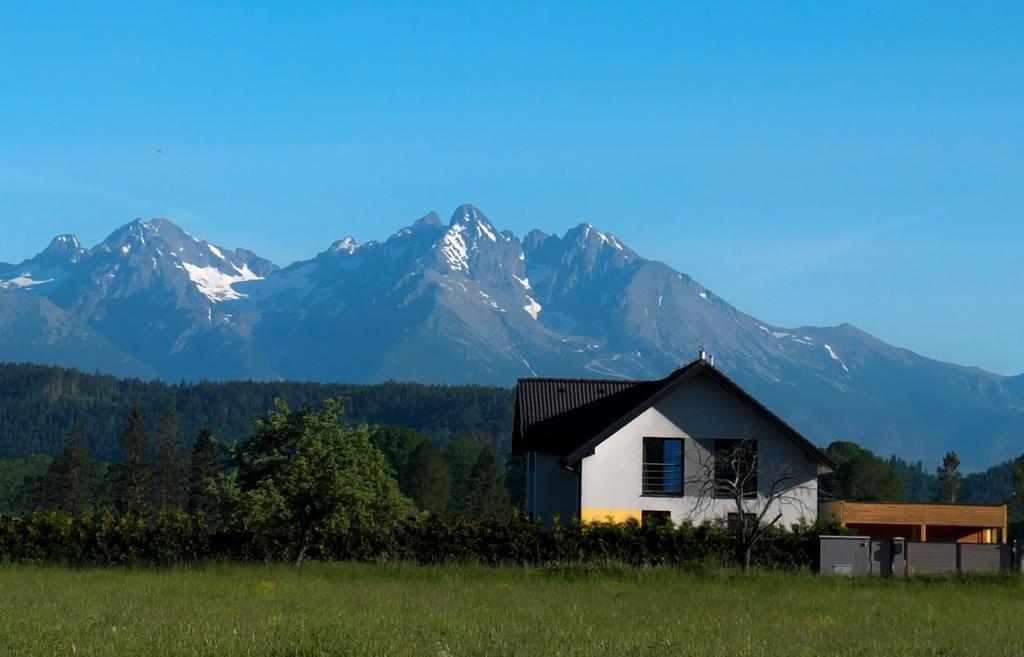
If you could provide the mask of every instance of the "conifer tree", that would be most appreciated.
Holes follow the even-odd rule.
[[[413,453],[422,443],[427,442],[427,438],[419,432],[409,428],[392,426],[381,426],[373,429],[370,433],[370,440],[373,445],[384,454],[394,471],[396,478],[404,493],[408,494],[408,481],[404,478],[409,471],[409,461]]]
[[[73,515],[79,515],[84,511],[86,504],[88,478],[92,460],[87,448],[85,431],[82,424],[76,421],[68,432],[64,448],[51,462],[46,472],[39,482],[37,506],[46,511],[58,511]]]
[[[405,474],[402,478],[407,487],[404,491],[412,500],[419,510],[435,513],[443,513],[447,512],[451,489],[451,478],[446,461],[430,441],[424,439],[409,457]]]
[[[960,480],[961,476],[959,471],[960,461],[956,454],[951,451],[944,456],[942,464],[937,470],[937,476],[940,482],[941,502],[955,503],[959,500]]]
[[[1011,507],[1012,519],[1016,521],[1024,520],[1024,454],[1013,461],[1011,476]]]
[[[149,506],[148,502],[150,473],[147,463],[148,433],[140,407],[134,406],[130,418],[122,434],[121,443],[124,454],[124,461],[121,466],[118,481],[118,505],[122,513],[128,515],[143,516],[148,515]]]
[[[480,448],[478,456],[470,472],[468,484],[467,516],[477,520],[487,518],[506,519],[510,511],[509,495],[505,484],[504,475],[493,447],[486,443]]]
[[[216,514],[218,507],[218,500],[210,488],[220,471],[217,441],[206,427],[200,430],[192,449],[189,467],[188,483],[189,487],[187,508],[190,513],[202,513],[208,516],[212,516]]]
[[[189,467],[176,413],[172,408],[168,407],[162,417],[157,434],[157,451],[153,469],[152,484],[152,494],[153,512],[158,513],[164,511],[176,511],[184,509],[188,499],[188,471]]]
[[[450,443],[444,451],[444,457],[450,473],[450,481],[449,514],[469,514],[470,486],[470,476],[479,455],[480,447],[471,439],[467,437],[462,437]]]

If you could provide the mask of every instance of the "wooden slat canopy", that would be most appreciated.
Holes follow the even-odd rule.
[[[915,526],[923,529],[929,527],[957,527],[977,529],[999,529],[1002,533],[1002,541],[1006,540],[1008,510],[1006,505],[929,504],[921,503],[854,502],[842,500],[821,504],[821,517],[832,515],[844,526]],[[923,530],[919,540],[925,540]]]

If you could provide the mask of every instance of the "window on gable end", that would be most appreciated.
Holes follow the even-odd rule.
[[[684,449],[684,440],[676,438],[665,438],[645,437],[643,441],[643,494],[652,495],[660,495],[679,496],[683,495],[684,473],[683,463]]]

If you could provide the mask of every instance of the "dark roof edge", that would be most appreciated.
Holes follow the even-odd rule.
[[[582,378],[564,377],[521,377],[517,379],[517,383],[525,381],[534,382],[553,382],[557,381],[568,382],[605,383],[624,384],[634,384],[652,382],[651,380],[637,380],[621,378]]]
[[[737,394],[741,400],[746,401],[765,419],[770,423],[774,425],[801,447],[809,454],[834,471],[837,465],[823,450],[813,443],[722,372],[710,365],[708,372],[718,379],[728,389]]]
[[[562,459],[565,464],[571,464],[591,454],[598,445],[638,416],[645,410],[662,398],[678,382],[692,377],[697,368],[703,361],[695,361],[676,371],[661,381],[661,385],[647,398],[608,427],[584,443]]]
[[[741,401],[746,403],[759,415],[819,462],[834,470],[837,465],[824,452],[723,373],[706,361],[697,360],[681,368],[663,380],[663,384],[654,393],[615,422],[562,459],[565,464],[572,464],[593,453],[596,446],[618,431],[664,397],[677,386],[703,372],[708,374]]]

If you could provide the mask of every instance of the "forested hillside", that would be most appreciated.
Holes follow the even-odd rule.
[[[212,382],[171,384],[92,374],[56,367],[21,364],[0,364],[0,458],[19,458],[42,454],[55,456],[65,445],[70,426],[77,420],[83,427],[89,452],[100,462],[121,461],[121,435],[133,407],[139,405],[152,430],[167,409],[176,411],[184,440],[191,444],[201,427],[207,427],[224,444],[243,440],[253,433],[252,421],[270,409],[275,397],[284,396],[294,408],[317,407],[327,398],[342,397],[347,399],[346,417],[350,423],[404,427],[420,432],[441,450],[463,435],[493,445],[499,455],[507,454],[513,413],[513,392],[507,388],[469,385],[432,385],[390,382],[378,384],[330,384],[287,382]],[[1003,503],[1011,497],[1013,461],[962,476],[959,499],[969,503]],[[939,498],[939,483],[934,471],[926,470],[921,463],[890,457],[887,464],[903,483],[904,494],[897,497],[911,501],[933,501]],[[19,462],[10,480],[19,482],[29,470],[46,468],[36,460]],[[402,456],[382,445],[402,479]],[[891,495],[871,490],[867,498],[887,499]],[[872,479],[859,471],[850,473],[856,479]]]
[[[224,443],[239,441],[253,433],[252,421],[270,409],[275,397],[285,397],[294,408],[318,406],[325,399],[339,397],[347,398],[346,416],[352,424],[391,425],[412,428],[428,436],[440,448],[463,434],[492,443],[500,454],[507,451],[513,412],[512,390],[506,388],[471,385],[432,385],[390,382],[378,384],[329,384],[286,382],[239,382],[176,384],[111,377],[56,367],[21,364],[0,364],[0,457],[20,457],[35,454],[55,455],[63,448],[70,425],[76,420],[84,427],[89,451],[100,461],[121,460],[120,437],[132,409],[137,404],[151,422],[156,422],[168,407],[176,411],[185,439],[191,443],[200,428],[205,426]]]
[[[981,471],[964,475],[960,483],[959,501],[971,504],[1002,504],[1012,499],[1014,460],[1009,460]],[[935,472],[925,470],[921,461],[910,463],[896,457],[890,457],[889,464],[904,483],[907,501],[916,502],[932,502],[940,498],[940,482]]]

